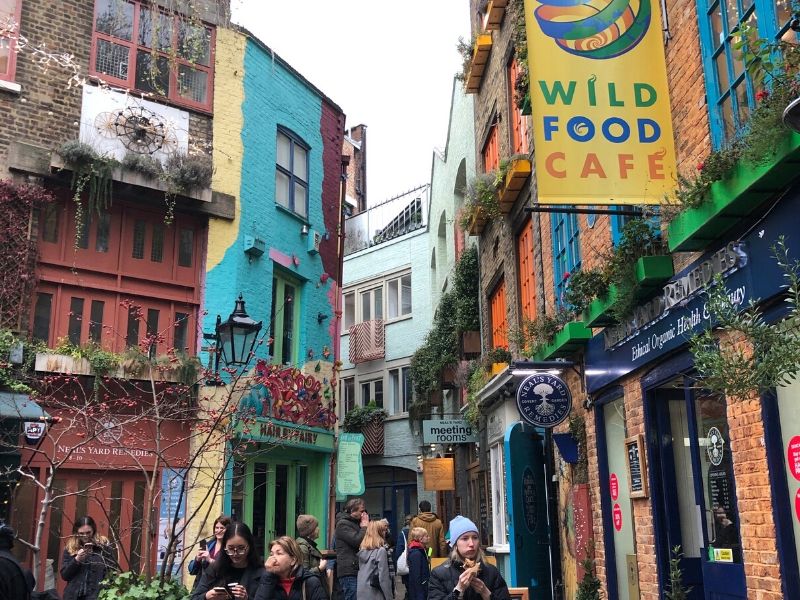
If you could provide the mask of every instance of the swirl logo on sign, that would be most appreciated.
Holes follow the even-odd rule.
[[[648,29],[652,15],[650,0],[542,0],[534,13],[542,32],[549,37],[553,38],[560,47],[571,54],[592,59],[605,59],[617,57],[631,50],[641,41]]]

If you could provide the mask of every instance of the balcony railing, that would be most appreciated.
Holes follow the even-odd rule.
[[[349,329],[350,338],[349,353],[349,361],[354,364],[385,358],[385,334],[384,321],[379,319],[367,321],[353,325]]]

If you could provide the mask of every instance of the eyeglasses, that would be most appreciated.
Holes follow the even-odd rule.
[[[250,547],[247,546],[240,546],[236,547],[228,547],[224,548],[225,553],[230,556],[235,555],[242,555],[247,553]]]

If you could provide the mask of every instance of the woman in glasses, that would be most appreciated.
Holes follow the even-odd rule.
[[[287,536],[283,536],[271,542],[269,556],[266,561],[267,574],[263,579],[255,600],[327,600],[328,596],[325,584],[319,575],[305,569],[302,564],[303,560],[302,551],[295,540]]]
[[[227,527],[220,543],[222,551],[218,553],[214,562],[206,569],[192,596],[191,600],[253,600],[265,571],[257,552],[254,538],[249,528],[244,523],[234,522]]]
[[[64,600],[96,600],[100,591],[100,583],[111,570],[118,570],[114,549],[108,539],[98,534],[95,522],[90,516],[83,516],[76,521],[74,527],[74,533],[67,542],[64,550],[60,572],[63,579],[68,582],[64,594]]]

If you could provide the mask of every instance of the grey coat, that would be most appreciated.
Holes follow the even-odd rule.
[[[393,600],[392,584],[389,572],[387,550],[383,547],[371,550],[362,550],[358,551],[359,566],[357,584],[357,596],[358,600]],[[376,568],[380,582],[380,589],[370,586],[370,577]]]

